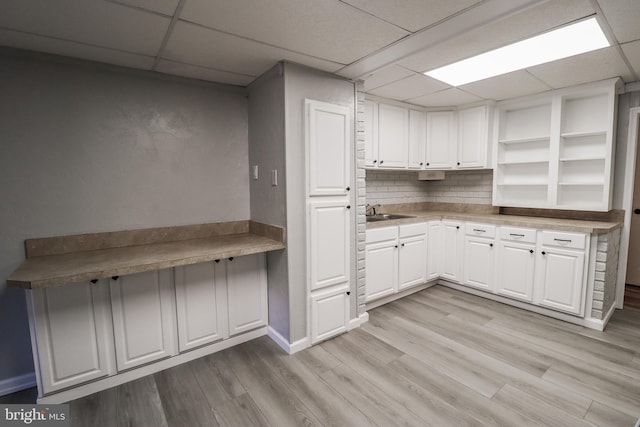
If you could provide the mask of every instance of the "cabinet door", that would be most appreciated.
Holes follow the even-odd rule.
[[[455,282],[460,282],[461,267],[463,254],[462,249],[463,242],[462,237],[461,223],[457,222],[442,221],[441,229],[442,237],[440,249],[442,253],[441,262],[441,277]]]
[[[368,302],[393,293],[397,291],[398,269],[398,250],[396,241],[370,244],[366,246],[366,301]]]
[[[479,106],[458,111],[458,133],[457,135],[458,145],[457,166],[461,168],[482,168],[487,166],[488,136],[487,132],[488,126],[488,106]]]
[[[346,332],[349,320],[349,291],[347,286],[341,286],[335,289],[316,292],[311,294],[311,343],[313,344],[341,333]]]
[[[111,281],[111,293],[116,357],[118,372],[174,355],[176,354],[176,324],[171,270],[165,269],[123,276]]]
[[[550,308],[574,314],[582,315],[584,306],[583,288],[584,282],[584,270],[585,256],[583,251],[569,250],[554,248],[548,248],[543,246],[537,257],[537,269],[535,287],[535,303]]]
[[[408,168],[413,169],[422,169],[424,165],[424,161],[426,140],[426,113],[424,112],[413,110],[409,110],[409,128],[408,163]]]
[[[310,291],[315,290],[349,281],[349,269],[350,255],[349,251],[350,241],[350,234],[349,217],[350,207],[346,199],[320,202],[308,202],[309,218],[308,245],[309,250],[308,254],[311,282]]]
[[[535,246],[519,243],[500,241],[498,244],[498,255],[496,285],[496,290],[498,294],[528,302],[533,302],[533,292],[535,267]]]
[[[431,221],[428,223],[427,240],[427,279],[432,280],[437,279],[440,275],[442,250],[441,249],[441,221]]]
[[[33,350],[37,352],[42,392],[46,394],[93,380],[115,373],[111,314],[108,308],[108,286],[105,280],[95,284],[81,283],[29,291],[32,304],[31,321],[37,345]]]
[[[425,169],[450,169],[455,167],[456,161],[456,140],[455,117],[455,112],[450,111],[444,112],[427,112],[427,127],[425,159]]]
[[[207,262],[178,267],[175,268],[175,278],[178,336],[178,345],[181,352],[220,340],[228,336],[227,308],[226,297],[226,283],[223,265],[217,272],[215,262]]]
[[[379,126],[378,131],[379,144],[378,151],[378,167],[383,168],[406,168],[408,155],[408,125],[409,109],[383,104],[379,104],[378,119]]]
[[[494,261],[494,245],[493,240],[484,238],[479,238],[471,236],[466,236],[465,239],[464,271],[463,284],[487,291],[493,291]]]
[[[398,289],[401,290],[413,286],[425,283],[427,279],[427,244],[426,235],[409,239],[401,239],[399,244],[398,267]]]
[[[346,187],[350,187],[350,165],[351,161],[350,150],[350,112],[347,107],[315,101],[306,100],[307,112],[307,122],[305,126],[307,134],[308,196],[345,195],[348,191]]]
[[[226,263],[229,323],[230,336],[259,327],[267,325],[268,318],[267,284],[265,254],[255,254],[227,259]]]
[[[364,127],[365,149],[365,167],[373,167],[377,166],[378,156],[378,104],[371,101],[364,101]]]

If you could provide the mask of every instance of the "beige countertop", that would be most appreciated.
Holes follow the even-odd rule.
[[[614,230],[622,225],[622,222],[614,221],[599,221],[557,218],[549,218],[532,216],[509,215],[494,213],[478,213],[435,211],[424,210],[422,211],[402,211],[394,210],[393,213],[414,216],[411,218],[371,222],[367,222],[367,229],[419,222],[431,220],[447,219],[465,221],[472,221],[500,225],[504,225],[535,228],[541,228],[562,231],[592,233],[605,233]]]
[[[67,247],[70,239],[76,238],[81,247],[85,247],[87,240],[101,240],[98,249],[54,253],[29,257],[13,273],[6,281],[9,286],[31,289],[48,287],[148,271],[276,250],[284,249],[284,230],[278,227],[268,226],[247,221],[245,226],[238,227],[239,222],[221,232],[208,230],[210,235],[202,237],[203,232],[193,233],[181,233],[184,239],[172,241],[157,240],[141,244],[105,248],[110,242],[104,243],[106,233],[80,236],[64,236],[58,239],[64,239]],[[182,229],[182,227],[171,227],[166,230]],[[61,247],[55,241],[51,246]],[[27,249],[31,242],[27,241]],[[135,230],[130,233],[141,232]]]

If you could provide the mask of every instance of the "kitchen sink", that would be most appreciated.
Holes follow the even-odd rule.
[[[373,222],[391,220],[409,218],[415,218],[415,216],[406,215],[394,214],[376,214],[374,215],[367,215],[366,218],[367,222]]]

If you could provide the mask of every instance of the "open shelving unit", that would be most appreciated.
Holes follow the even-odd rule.
[[[606,81],[552,92],[539,96],[498,103],[495,119],[494,170],[494,182],[493,205],[504,206],[606,211],[611,207],[611,186],[616,96],[619,78]]]

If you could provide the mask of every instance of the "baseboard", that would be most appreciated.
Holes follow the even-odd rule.
[[[35,372],[31,372],[24,374],[20,375],[9,378],[8,379],[0,380],[0,396],[4,396],[10,394],[36,386],[36,381]]]
[[[614,304],[606,314],[602,320],[593,318],[584,318],[584,326],[593,329],[600,331],[604,330],[608,322],[615,312],[616,308]]]
[[[305,349],[309,347],[310,345],[308,338],[304,338],[293,343],[291,343],[278,332],[270,326],[268,326],[267,331],[267,335],[275,342],[286,352],[290,355]]]
[[[349,321],[348,330],[351,330],[358,327],[364,323],[368,322],[369,318],[369,316],[368,312],[365,312],[358,317]]]

